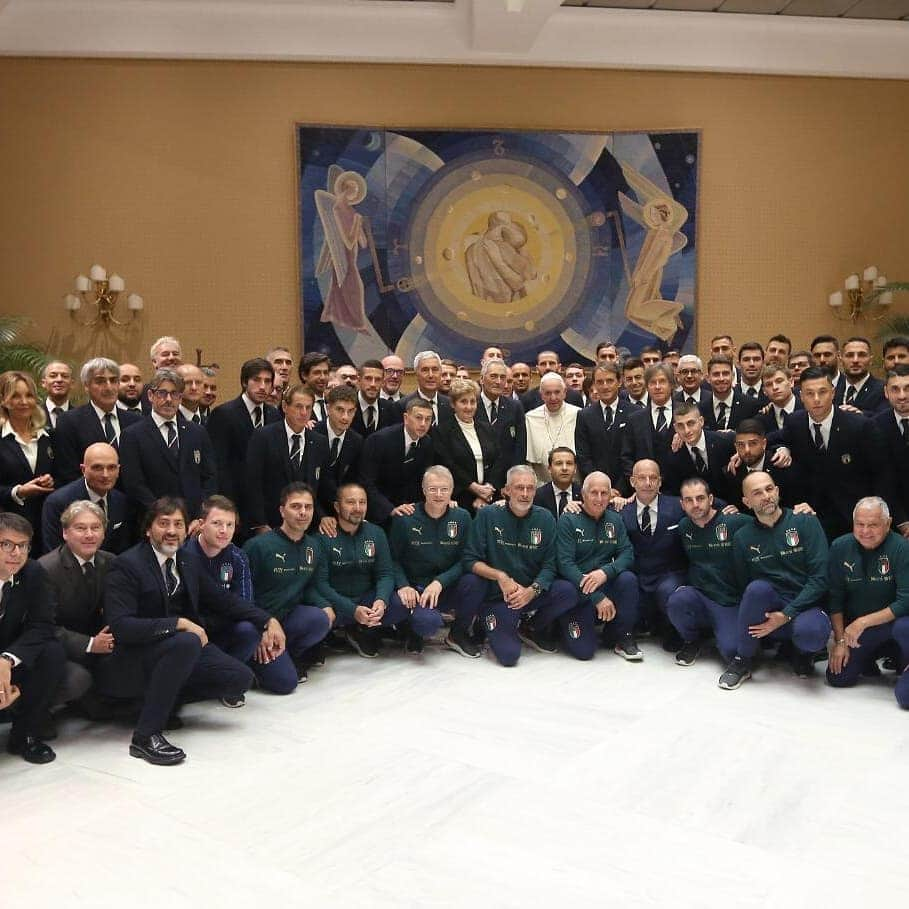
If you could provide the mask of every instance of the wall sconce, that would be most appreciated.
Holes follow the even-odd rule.
[[[856,272],[847,277],[844,284],[845,292],[841,290],[830,294],[827,302],[838,320],[855,322],[863,316],[875,321],[885,317],[892,302],[892,291],[882,291],[888,284],[887,277],[878,274],[877,266],[868,266],[863,272],[861,278]]]
[[[115,318],[114,311],[121,293],[125,292],[125,280],[117,274],[108,275],[106,271],[101,265],[96,264],[91,267],[89,276],[79,275],[75,280],[75,289],[80,296],[71,293],[64,296],[64,304],[71,317],[77,324],[88,327],[98,324],[123,326],[129,324],[144,307],[144,299],[133,292],[127,296],[126,303],[130,316],[125,321]],[[83,303],[96,306],[96,312],[85,319],[79,319],[76,315]]]

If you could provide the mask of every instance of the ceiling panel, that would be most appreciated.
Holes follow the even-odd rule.
[[[855,4],[855,0],[793,0],[781,10],[782,15],[827,17],[835,17],[839,16]]]
[[[719,8],[719,12],[764,14],[769,15],[779,13],[789,2],[789,0],[725,0]]]
[[[909,18],[909,0],[857,0],[859,1],[844,14],[848,18],[867,18],[892,19]]]
[[[673,10],[692,11],[711,12],[715,11],[720,4],[722,0],[657,0],[653,8],[663,10]]]

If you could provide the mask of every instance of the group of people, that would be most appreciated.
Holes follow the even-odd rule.
[[[30,374],[0,374],[0,716],[12,720],[7,750],[34,764],[54,760],[55,711],[66,704],[92,718],[128,718],[134,725],[129,753],[155,764],[179,764],[186,755],[163,734],[180,726],[179,707],[190,700],[218,699],[228,708],[242,707],[249,687],[287,695],[332,653],[347,651],[373,659],[390,640],[417,654],[429,638],[470,659],[488,649],[503,667],[517,664],[523,646],[590,660],[601,646],[628,661],[642,661],[641,635],[658,637],[680,667],[692,666],[711,637],[723,663],[718,686],[731,691],[746,682],[758,660],[784,656],[803,678],[825,659],[828,684],[842,688],[890,667],[898,673],[896,700],[909,706],[909,569],[909,338],[891,338],[883,347],[884,380],[871,376],[872,347],[868,339],[819,336],[802,352],[783,336],[738,346],[727,334],[710,340],[710,359],[647,347],[637,357],[604,340],[592,370],[541,350],[534,365],[506,361],[499,347],[483,351],[478,383],[433,350],[414,357],[415,391],[404,396],[405,363],[397,356],[334,368],[326,354],[309,351],[299,363],[281,346],[242,364],[239,395],[215,408],[218,378],[214,371],[183,363],[179,340],[161,337],[152,347],[149,381],[137,366],[94,357],[79,372],[87,403],[74,406],[71,366],[52,361],[41,374],[42,396]]]

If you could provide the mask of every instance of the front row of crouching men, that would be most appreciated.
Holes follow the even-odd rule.
[[[725,667],[718,686],[731,691],[749,679],[761,648],[778,642],[800,677],[811,674],[819,653],[828,648],[827,682],[834,687],[852,686],[864,675],[879,673],[877,658],[888,656],[898,671],[909,665],[909,542],[892,531],[888,505],[878,497],[864,498],[854,507],[853,530],[828,546],[821,525],[810,510],[782,508],[772,476],[757,470],[744,479],[742,498],[752,517],[715,501],[705,478],[684,480],[679,499],[661,495],[659,467],[651,460],[634,464],[631,499],[616,499],[606,473],[588,474],[576,502],[562,503],[561,516],[533,503],[536,487],[534,469],[522,464],[508,470],[502,505],[480,509],[475,519],[452,501],[453,479],[446,467],[432,466],[423,475],[423,502],[399,506],[388,533],[366,520],[367,494],[354,482],[338,487],[330,533],[311,533],[315,504],[311,487],[293,481],[280,493],[280,526],[263,528],[240,549],[232,543],[238,515],[230,499],[212,495],[191,526],[182,500],[164,497],[154,501],[145,518],[143,541],[116,558],[100,549],[107,527],[107,512],[86,499],[71,503],[61,516],[63,543],[36,562],[28,559],[32,526],[18,514],[0,513],[0,716],[12,719],[8,750],[34,764],[53,761],[54,709],[67,702],[94,719],[128,716],[135,725],[129,752],[154,764],[179,764],[186,754],[163,735],[180,726],[179,707],[190,700],[219,699],[226,707],[241,707],[250,686],[288,695],[331,650],[352,646],[362,657],[375,658],[388,637],[400,639],[408,652],[421,652],[426,638],[442,635],[448,647],[466,657],[479,658],[486,643],[501,666],[515,666],[523,643],[545,654],[561,649],[580,660],[592,659],[600,643],[629,662],[644,659],[634,636],[644,622],[665,629],[663,645],[683,668],[697,661],[704,638],[713,637]],[[896,695],[900,706],[909,708],[909,671],[898,676]]]

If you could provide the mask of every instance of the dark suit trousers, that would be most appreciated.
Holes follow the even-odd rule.
[[[180,631],[163,640],[141,646],[138,655],[146,674],[146,684],[144,702],[135,731],[136,735],[147,736],[162,731],[169,717],[179,703],[225,697],[237,698],[250,688],[254,675],[248,667],[210,643],[203,648],[198,637],[191,632]]]
[[[31,667],[27,668],[22,664],[12,670],[12,683],[20,688],[21,696],[12,709],[13,721],[12,735],[17,738],[36,734],[36,723],[48,710],[63,677],[66,658],[62,644],[57,639],[47,642],[34,661]]]

